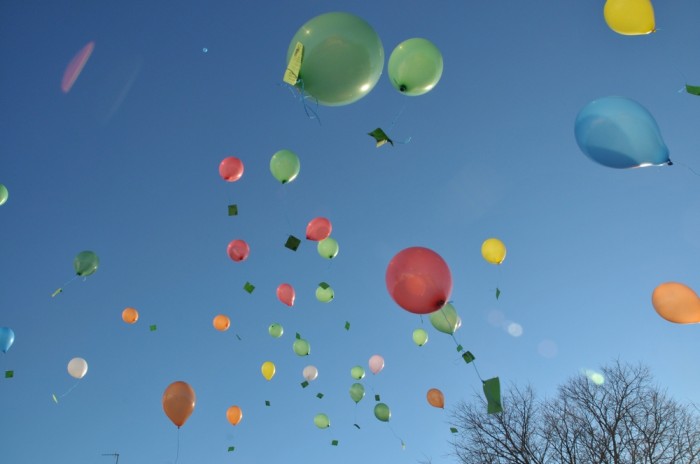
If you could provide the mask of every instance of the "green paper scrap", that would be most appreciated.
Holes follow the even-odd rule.
[[[149,330],[152,332],[157,330],[157,325],[154,324],[149,326]]]
[[[316,396],[317,398],[322,399],[324,396],[324,394],[322,393],[318,393]]]
[[[301,240],[296,237],[292,235],[290,235],[287,240],[285,244],[285,247],[293,251],[297,250],[301,242]]]
[[[456,348],[456,349],[458,352],[462,352],[463,350],[463,346],[460,344],[458,344]]]
[[[228,448],[228,452],[231,452],[235,450],[235,447],[233,446],[229,446]]]
[[[375,401],[379,402],[380,400],[380,396],[379,394],[375,394]]]
[[[244,288],[244,290],[250,294],[254,291],[255,288],[256,287],[249,282],[246,282],[243,288]]]
[[[330,286],[328,283],[324,282],[321,282],[317,285],[321,288],[325,290],[331,287]]]
[[[228,216],[234,216],[238,215],[238,208],[236,204],[230,204],[232,205],[228,205]]]
[[[487,410],[488,414],[499,413],[503,411],[501,401],[500,384],[499,377],[494,377],[496,378],[489,379],[483,382],[483,389],[485,396],[487,400]]]
[[[7,370],[9,371],[5,371],[5,378],[13,378],[14,376],[14,371],[12,370]]]
[[[52,398],[55,403],[57,404],[58,402],[58,400],[55,394],[52,394]]]
[[[237,334],[235,334],[236,338],[240,341],[243,339]]]
[[[468,364],[475,360],[475,357],[469,350],[462,355],[462,357],[467,364]]]
[[[498,300],[500,296],[501,292],[499,288],[496,288],[496,299]]]
[[[269,407],[270,405],[270,401],[266,400],[265,403],[265,405]]]
[[[454,433],[458,433],[458,429],[454,427],[451,427],[450,429],[451,433],[456,434]]]
[[[349,321],[346,321],[344,326],[345,330],[349,330],[351,325],[350,325]]]
[[[381,128],[378,128],[367,134],[372,137],[376,140],[376,148],[380,147],[388,142],[393,146],[393,142]]]
[[[339,441],[337,440],[332,440],[331,445],[334,446],[338,446]]]
[[[53,298],[62,292],[63,290],[62,288],[58,288],[58,289],[54,291],[51,295],[52,299]]]
[[[293,86],[296,85],[302,62],[303,54],[303,44],[300,42],[296,42],[295,48],[289,61],[287,67],[283,76],[283,81],[288,84]]]
[[[403,450],[405,450],[406,446],[404,441],[402,439],[401,441],[401,445]]]
[[[686,89],[687,93],[694,95],[700,96],[700,86],[695,86],[686,84]]]
[[[301,385],[303,389],[304,388],[308,387],[309,384],[308,381],[304,381],[299,385]]]
[[[299,340],[301,339],[301,335],[298,333],[296,333],[295,337],[298,341]]]
[[[353,425],[358,429],[360,429],[360,426],[356,423],[354,424]]]

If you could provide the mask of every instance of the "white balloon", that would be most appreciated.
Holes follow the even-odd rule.
[[[68,373],[73,377],[79,379],[83,378],[86,375],[88,368],[87,362],[83,358],[77,357],[70,360],[67,367]]]
[[[312,365],[308,365],[310,366],[306,366],[303,370],[303,377],[308,381],[312,381],[316,379],[318,375],[318,371],[316,367]]]

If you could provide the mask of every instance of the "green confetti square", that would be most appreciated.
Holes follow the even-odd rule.
[[[255,288],[256,287],[249,282],[246,282],[243,288],[244,288],[244,290],[250,294],[252,294]]]
[[[14,376],[14,371],[10,370],[6,371],[5,372],[5,378],[13,378]]]
[[[236,204],[230,204],[232,205],[228,205],[228,216],[234,216],[238,215],[238,208]]]
[[[228,448],[228,452],[233,452],[235,449],[235,447],[233,446],[229,446]]]
[[[149,326],[149,330],[152,332],[157,330],[157,325],[154,324]]]
[[[303,389],[304,388],[308,387],[309,384],[308,381],[304,381],[299,385],[301,385]]]
[[[325,396],[321,393],[318,393],[316,396],[317,398],[321,399]]]
[[[298,333],[296,333],[295,337],[298,341],[299,340],[301,339],[301,335]]]
[[[270,401],[266,400],[265,403],[265,405],[269,407],[271,405]]]
[[[470,363],[475,360],[475,357],[469,350],[462,355],[462,357],[467,364]]]
[[[500,296],[501,292],[499,288],[497,288],[496,291],[496,299],[498,300]]]
[[[320,287],[325,290],[326,289],[330,288],[330,285],[328,283],[324,282],[321,282],[317,285]]]
[[[337,440],[332,440],[331,445],[334,446],[338,446],[339,441]]]
[[[346,321],[344,327],[346,331],[349,331],[351,325],[350,324],[348,321]]]
[[[460,344],[458,344],[456,348],[456,349],[458,352],[462,352],[463,350],[463,346]]]
[[[287,240],[285,244],[285,247],[293,251],[297,251],[298,248],[301,242],[298,238],[292,235],[290,235]]]
[[[380,400],[380,396],[379,394],[375,394],[375,401],[379,402],[381,399]]]
[[[458,429],[454,427],[451,427],[450,429],[451,433],[456,434],[454,433],[458,433]]]

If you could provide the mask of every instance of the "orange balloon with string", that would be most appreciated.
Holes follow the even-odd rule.
[[[139,316],[138,312],[135,308],[131,307],[128,307],[124,309],[122,313],[122,317],[123,321],[129,324],[133,324],[138,320]]]
[[[427,393],[427,400],[430,405],[437,408],[444,408],[444,395],[439,389],[435,388],[431,388]]]
[[[225,331],[229,329],[230,325],[230,319],[226,316],[221,314],[214,317],[213,321],[213,325],[216,330],[221,331]]]

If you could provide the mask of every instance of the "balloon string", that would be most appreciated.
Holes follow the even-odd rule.
[[[67,281],[60,287],[52,293],[51,297],[53,298],[64,291],[62,289],[74,281],[78,276],[78,274],[77,274]]]
[[[286,192],[286,188],[285,190],[283,185],[280,189],[280,195],[282,199],[282,206],[284,213],[285,220],[290,231],[293,230],[290,219],[288,213],[289,208],[288,203]]]
[[[399,111],[393,119],[387,131],[390,132],[398,121],[399,119],[402,115],[407,107],[409,101],[405,100],[404,103]],[[395,143],[406,144],[410,143],[410,142],[412,138],[410,135],[408,138],[402,141],[395,141]]]
[[[397,438],[400,442],[403,450],[404,448],[404,451],[406,446],[405,443],[396,433],[390,423],[388,423],[388,426],[390,430],[396,439]]]
[[[180,440],[180,427],[178,427],[177,430],[177,442],[176,457],[174,463],[175,464],[177,464],[179,458]]]
[[[295,99],[298,99],[301,103],[305,113],[310,120],[316,119],[320,126],[321,124],[320,118],[317,111],[319,106],[318,100],[305,92],[304,83],[302,79],[298,79],[296,84],[300,85],[300,88],[286,84],[279,84],[287,87],[290,91]],[[307,102],[307,100],[311,100],[315,101],[315,109],[310,106]]]
[[[683,163],[676,161],[674,161],[674,164],[677,164],[687,169],[697,176],[700,176],[700,174],[694,170],[689,166]]]
[[[80,380],[78,380],[74,385],[69,388],[66,392],[62,394],[57,397],[54,394],[53,397],[55,402],[58,403],[58,399],[62,399],[74,390],[80,382]]]
[[[478,377],[483,384],[484,381],[479,372],[476,366],[475,360],[473,360],[469,363],[472,364]],[[453,333],[451,336],[457,347],[461,347],[461,345],[457,340]],[[447,319],[446,315],[445,318]]]

